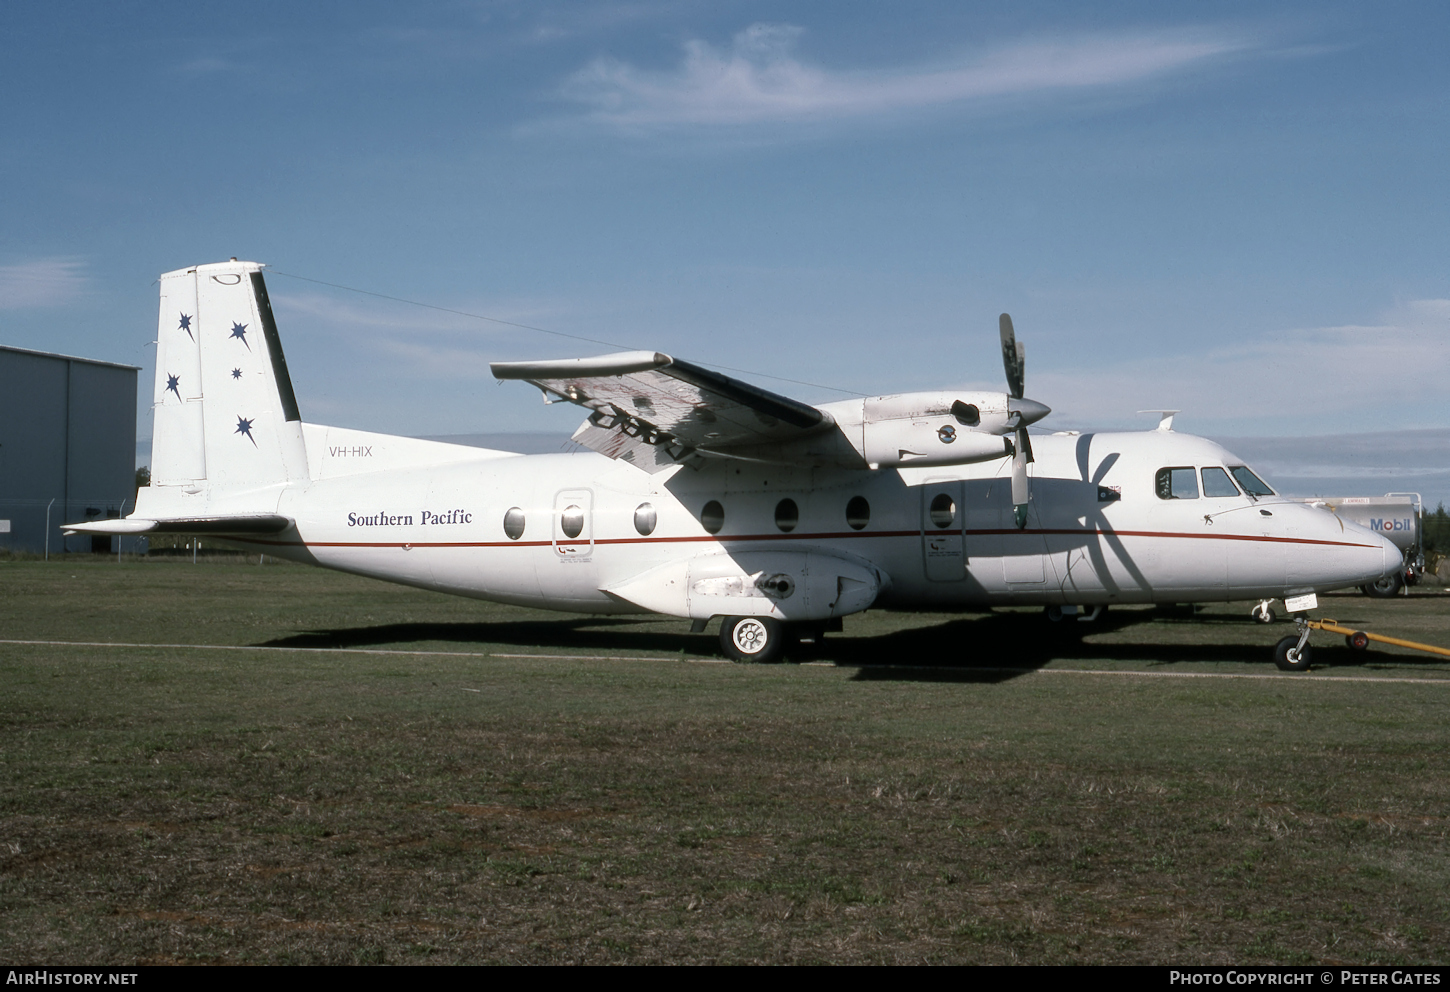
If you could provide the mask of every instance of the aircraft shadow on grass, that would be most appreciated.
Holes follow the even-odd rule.
[[[828,661],[857,670],[853,678],[860,681],[998,682],[1011,680],[1056,660],[1091,660],[1145,664],[1247,662],[1264,661],[1269,668],[1274,641],[1295,631],[1288,623],[1265,628],[1244,618],[1222,615],[1192,615],[1185,610],[1107,614],[1088,624],[1070,620],[1052,625],[1038,614],[1004,613],[974,616],[872,636],[828,635],[820,646],[805,645],[787,656],[790,661]],[[265,641],[261,646],[304,648],[379,648],[444,644],[464,649],[488,645],[538,652],[621,654],[656,653],[703,659],[720,656],[715,635],[658,629],[663,618],[581,618],[498,622],[403,623],[315,630]],[[1166,620],[1175,633],[1189,626],[1215,631],[1215,643],[1196,644],[1084,642],[1087,635],[1113,633],[1144,624],[1149,617]],[[1352,651],[1333,637],[1321,634],[1314,638],[1315,667],[1359,667],[1388,657]],[[1228,636],[1227,628],[1239,628],[1240,636]],[[1397,655],[1395,664],[1417,660]]]

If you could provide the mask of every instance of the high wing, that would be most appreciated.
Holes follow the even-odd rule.
[[[802,439],[833,430],[835,422],[829,414],[817,408],[655,351],[635,351],[572,360],[492,363],[490,367],[496,378],[524,380],[542,389],[548,402],[567,400],[592,411],[572,439],[611,458],[625,460],[650,473],[708,457],[761,459],[761,452],[781,448]]]

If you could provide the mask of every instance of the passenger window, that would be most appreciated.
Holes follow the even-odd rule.
[[[634,516],[634,525],[638,533],[644,536],[649,536],[655,529],[657,522],[657,512],[650,503],[646,502],[639,505],[636,509]]]
[[[929,515],[933,526],[939,529],[945,529],[951,527],[955,518],[956,510],[955,504],[949,495],[943,493],[934,497],[929,508]]]
[[[570,505],[564,509],[561,518],[561,529],[567,538],[573,539],[579,537],[583,530],[584,522],[584,514],[582,508],[577,505]]]
[[[849,527],[855,530],[862,530],[868,525],[870,518],[870,507],[868,502],[864,497],[855,496],[848,503],[846,509],[846,519]]]
[[[1190,466],[1179,468],[1163,468],[1157,472],[1155,480],[1155,490],[1159,499],[1196,499],[1199,495],[1196,470]]]
[[[720,502],[711,500],[702,508],[700,518],[703,527],[709,534],[716,534],[723,528],[724,518],[724,511]]]
[[[1206,497],[1234,497],[1239,495],[1239,491],[1223,468],[1215,467],[1207,467],[1202,469],[1203,492]]]
[[[525,529],[525,513],[520,507],[511,507],[504,516],[504,531],[511,540],[517,540],[521,538]]]
[[[792,532],[799,523],[799,512],[797,504],[791,499],[787,498],[780,501],[775,509],[775,523],[782,532]]]
[[[1254,497],[1275,495],[1273,491],[1245,466],[1230,467],[1231,474],[1243,488],[1244,492]]]

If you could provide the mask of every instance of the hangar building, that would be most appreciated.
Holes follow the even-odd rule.
[[[49,514],[49,553],[117,551],[114,537],[62,536],[60,524],[122,515],[134,509],[137,380],[138,367],[0,346],[0,549],[43,553],[47,547],[47,510]]]

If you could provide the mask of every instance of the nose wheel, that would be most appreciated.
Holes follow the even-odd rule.
[[[1305,627],[1301,635],[1290,635],[1280,640],[1276,645],[1274,651],[1275,663],[1280,670],[1294,672],[1304,672],[1309,670],[1312,662],[1312,647],[1307,644],[1309,628]]]
[[[1276,615],[1271,604],[1273,600],[1263,600],[1251,610],[1251,617],[1257,622],[1263,624],[1268,624],[1274,622]]]

